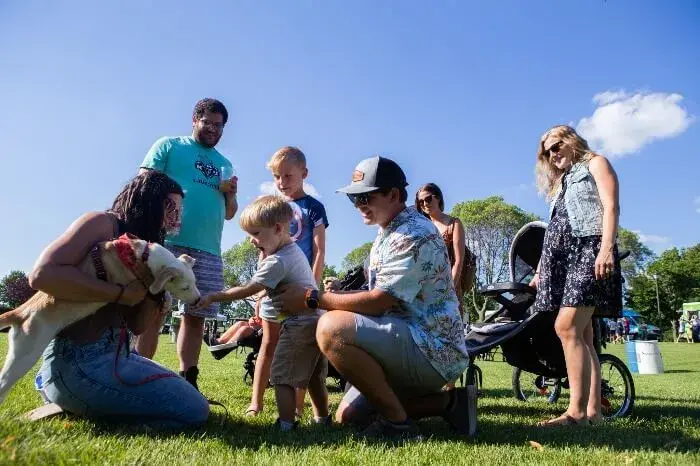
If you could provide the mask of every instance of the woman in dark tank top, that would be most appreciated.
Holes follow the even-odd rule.
[[[111,209],[105,212],[90,212],[80,217],[42,252],[30,277],[30,286],[61,299],[83,302],[109,302],[94,314],[64,329],[46,348],[42,366],[37,376],[37,386],[46,401],[54,403],[65,411],[79,415],[147,424],[154,428],[179,429],[204,423],[209,413],[208,402],[195,388],[171,371],[137,354],[130,354],[123,337],[128,333],[138,335],[161,321],[163,300],[150,295],[138,280],[130,283],[123,288],[84,274],[76,267],[96,243],[112,239],[123,233],[130,233],[144,240],[162,244],[167,230],[179,222],[183,193],[180,185],[162,173],[150,171],[138,175],[127,184],[115,200]]]
[[[465,231],[461,221],[457,218],[444,213],[445,206],[444,199],[441,189],[435,183],[429,183],[424,185],[416,192],[415,203],[416,208],[433,222],[445,242],[452,270],[452,275],[459,304],[460,315],[466,321],[462,302],[465,294],[471,290],[474,278],[473,271],[469,267],[465,267],[473,257],[467,257],[467,250],[465,244]]]

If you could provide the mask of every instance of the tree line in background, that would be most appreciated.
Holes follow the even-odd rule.
[[[671,248],[657,256],[641,242],[638,234],[621,227],[618,232],[618,247],[620,251],[629,251],[629,256],[620,263],[624,280],[623,290],[625,299],[625,306],[637,310],[650,322],[664,329],[670,328],[672,319],[677,321],[682,302],[700,301],[700,244],[687,248]],[[509,254],[511,242],[520,228],[531,221],[541,220],[538,216],[524,211],[517,206],[506,203],[500,195],[457,203],[449,214],[460,219],[464,225],[467,245],[477,258],[477,269],[474,289],[464,296],[465,311],[468,311],[472,322],[483,319],[487,311],[496,309],[498,305],[492,299],[484,299],[477,291],[487,284],[510,280],[509,265]],[[342,262],[341,273],[363,263],[370,253],[371,243],[365,243],[349,252]]]
[[[671,248],[657,256],[641,242],[638,235],[621,227],[618,233],[618,243],[620,251],[629,251],[631,255],[622,262],[626,306],[637,310],[650,322],[665,329],[670,327],[672,320],[678,318],[677,310],[681,308],[682,303],[700,300],[700,244],[687,248]],[[464,297],[465,309],[469,312],[471,321],[483,320],[486,312],[497,307],[496,303],[489,299],[485,299],[477,292],[483,285],[509,280],[509,252],[511,243],[518,230],[527,223],[539,219],[536,215],[526,212],[514,205],[506,203],[500,195],[483,199],[460,202],[454,206],[450,214],[463,222],[466,234],[466,244],[477,257],[475,287]],[[223,253],[224,273],[224,283],[228,287],[247,282],[255,272],[259,254],[256,248],[245,239]],[[26,273],[19,271],[13,271],[0,280],[0,312],[15,308],[28,299],[35,292],[30,288]],[[322,277],[332,276],[341,277],[348,271],[364,263],[369,255],[372,243],[367,242],[352,250],[344,258],[339,269],[327,264]],[[255,307],[252,299],[223,305],[221,311],[230,318],[239,318],[251,316]]]

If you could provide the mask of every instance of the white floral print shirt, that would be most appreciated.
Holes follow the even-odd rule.
[[[389,310],[386,315],[402,318],[409,326],[414,341],[434,367],[448,381],[455,381],[468,366],[468,357],[465,345],[463,324],[458,311],[458,302],[454,287],[446,246],[435,226],[414,208],[408,207],[398,214],[386,228],[380,230],[370,252],[369,277],[370,289],[377,288],[398,299],[399,305]]]

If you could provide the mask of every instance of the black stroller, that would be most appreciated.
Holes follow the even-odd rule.
[[[473,361],[490,353],[500,346],[504,359],[513,367],[512,386],[515,397],[522,401],[543,398],[552,403],[557,401],[563,388],[568,388],[565,360],[561,343],[554,330],[555,312],[536,313],[531,310],[536,291],[528,285],[534,273],[541,255],[546,224],[542,222],[532,222],[524,226],[513,239],[510,250],[510,270],[511,282],[491,284],[479,291],[484,295],[493,298],[501,307],[482,323],[472,325],[466,332],[466,344],[470,359],[470,366],[467,372],[467,384],[482,385],[482,371]],[[603,414],[606,420],[631,414],[635,396],[633,379],[625,363],[615,356],[601,353],[600,325],[597,317],[594,321],[594,339],[601,366],[602,384],[601,390]]]
[[[245,383],[252,385],[254,378],[255,366],[262,342],[262,328],[251,335],[241,340],[238,344],[238,348],[250,350],[246,357],[243,365],[244,369],[243,379]],[[360,266],[350,270],[340,282],[340,290],[354,290],[361,289],[365,284],[364,269]],[[336,369],[330,363],[328,366],[328,378],[333,379],[341,391],[345,389],[346,381]]]

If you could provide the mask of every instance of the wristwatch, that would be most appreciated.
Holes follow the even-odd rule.
[[[319,303],[319,294],[318,290],[311,288],[307,288],[305,295],[305,302],[306,306],[310,309],[318,309]]]

